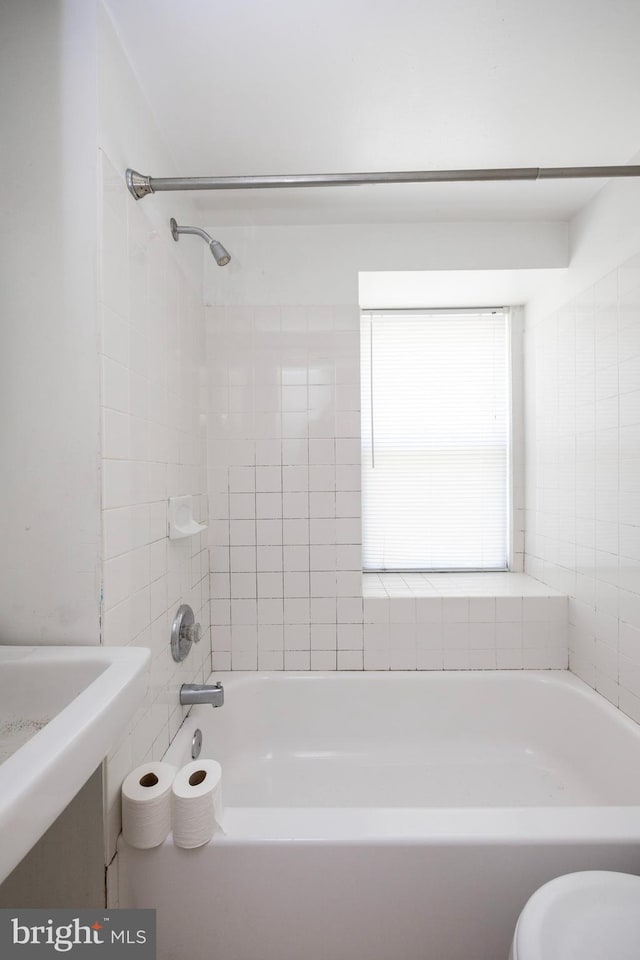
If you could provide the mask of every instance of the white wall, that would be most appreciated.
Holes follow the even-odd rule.
[[[3,643],[99,643],[99,575],[98,378],[96,304],[96,262],[97,230],[95,5],[79,0],[16,2],[2,4],[2,55],[0,59],[0,125],[3,131],[0,253],[2,318],[2,348],[0,352],[0,404],[3,410],[0,533],[4,547],[0,581],[0,637]]]
[[[410,589],[405,597],[362,596],[360,515],[360,369],[358,275],[360,270],[499,270],[567,266],[566,224],[459,223],[212,229],[233,255],[230,267],[205,269],[209,382],[209,421],[208,442],[213,664],[216,669],[440,669],[444,667],[561,666],[567,662],[562,601],[540,596],[507,604],[512,620],[499,622],[495,594],[478,603],[416,603]],[[545,622],[545,629],[525,630],[525,606]]]
[[[639,184],[637,179],[619,179],[608,182],[588,205],[573,218],[568,225],[568,263],[571,269],[559,276],[556,281],[541,287],[528,304],[528,313],[533,322],[569,301],[636,253],[640,235],[640,210],[638,206]],[[640,164],[640,153],[628,161]]]
[[[635,181],[613,181],[571,223],[571,266],[565,277],[535,298],[529,308],[525,340],[527,501],[526,538],[526,570],[570,595],[570,668],[636,720],[640,721],[640,428],[640,184]]]
[[[169,495],[194,493],[197,515],[207,516],[206,497],[202,282],[203,245],[197,240],[178,245],[169,236],[168,217],[191,220],[191,202],[152,198],[144,211],[125,190],[123,175],[127,165],[172,170],[172,162],[102,4],[88,0],[18,1],[2,5],[3,53],[0,70],[7,96],[2,98],[3,158],[2,236],[3,316],[1,388],[3,412],[2,531],[5,547],[2,577],[0,626],[2,642],[139,644],[153,650],[152,681],[147,699],[105,769],[105,797],[108,816],[107,857],[112,855],[119,823],[118,791],[124,775],[141,760],[163,753],[184,714],[177,701],[179,682],[205,677],[210,667],[207,541],[167,542],[166,501]],[[169,654],[170,621],[180,602],[190,602],[204,628],[204,638],[183,667],[176,668]]]
[[[358,275],[359,271],[428,270],[508,270],[565,267],[568,262],[567,226],[563,223],[528,222],[458,223],[326,225],[303,227],[227,227],[209,230],[226,245],[233,258],[229,266],[215,271],[205,271],[205,302],[212,305],[276,305],[280,306],[358,304]]]
[[[566,599],[504,575],[487,575],[482,588],[462,575],[446,578],[440,593],[431,583],[413,578],[367,576],[364,596],[361,559],[359,310],[356,305],[272,307],[268,306],[211,308],[207,312],[207,351],[210,375],[208,440],[213,669],[299,670],[552,668],[566,667]]]
[[[181,682],[203,682],[210,670],[208,549],[206,535],[171,542],[167,535],[167,498],[192,494],[197,519],[207,517],[204,316],[202,301],[202,268],[205,245],[196,237],[176,245],[169,232],[169,210],[180,220],[191,220],[191,206],[179,197],[167,206],[153,197],[140,204],[127,191],[123,176],[126,166],[139,164],[154,169],[172,169],[170,157],[106,12],[99,10],[99,132],[101,183],[100,269],[101,453],[104,592],[102,626],[104,643],[146,646],[152,650],[151,687],[123,742],[111,753],[106,765],[105,806],[107,821],[107,863],[112,858],[120,825],[120,786],[127,773],[144,760],[161,758],[187,711],[178,704]],[[203,638],[182,664],[176,664],[170,654],[170,626],[180,604],[189,603],[203,628]]]

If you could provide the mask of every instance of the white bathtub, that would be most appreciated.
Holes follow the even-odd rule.
[[[157,907],[159,960],[433,960],[506,960],[515,919],[535,888],[557,875],[581,869],[611,869],[640,874],[640,728],[568,672],[486,672],[461,673],[215,674],[225,684],[224,708],[194,707],[166,757],[178,765],[189,761],[192,735],[197,726],[204,734],[203,754],[223,764],[224,827],[206,847],[188,852],[174,847],[171,838],[154,851],[136,851],[119,842],[120,906]]]

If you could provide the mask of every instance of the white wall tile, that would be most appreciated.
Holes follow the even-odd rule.
[[[285,650],[284,657],[284,669],[291,671],[302,671],[311,669],[311,658],[310,651],[301,651]]]
[[[298,598],[285,596],[284,601],[284,621],[286,625],[306,624],[308,634],[308,627],[310,619],[310,606],[309,599],[302,597]]]
[[[283,542],[283,525],[281,520],[277,519],[258,519],[255,526],[255,531],[256,541],[258,545],[281,545]]]
[[[281,461],[284,466],[297,466],[301,465],[306,467],[309,462],[309,443],[307,440],[285,439],[279,445],[281,448]],[[272,443],[275,441],[266,441]]]
[[[282,524],[282,542],[286,545],[301,545],[310,543],[310,525],[308,520],[304,519],[283,519]]]
[[[337,670],[363,670],[363,652],[360,650],[343,650],[339,649],[337,655]]]
[[[309,651],[310,647],[310,631],[308,623],[298,623],[289,621],[284,626],[284,647],[285,651]]]
[[[259,496],[265,496],[263,494],[258,496],[252,493],[242,492],[244,493],[229,493],[229,505],[230,517],[234,519],[254,519],[256,516],[256,510],[260,505]],[[258,513],[259,516],[263,515]]]
[[[312,649],[310,656],[310,670],[328,671],[337,670],[336,652],[332,650],[324,650]]]
[[[336,463],[336,441],[333,439],[310,439],[308,444],[309,458],[309,464],[316,465],[330,465]]]
[[[639,438],[634,431],[639,390],[637,353],[640,307],[637,279],[627,286],[628,272],[623,264],[586,290],[561,310],[528,324],[526,335],[527,443],[527,568],[548,582],[564,581],[569,595],[570,668],[613,703],[632,713],[635,704],[621,695],[628,653],[636,651],[637,637],[630,632],[640,627],[634,531],[640,523],[636,479],[639,474],[628,458],[636,458]],[[559,598],[548,599],[546,611],[524,599],[523,617],[550,621],[539,623],[545,637],[546,650],[556,663],[563,663],[561,634],[565,608]],[[530,622],[523,624],[523,666],[535,665],[545,647]],[[573,343],[568,339],[564,354],[559,334],[570,316],[575,318]]]
[[[283,651],[271,651],[258,649],[258,670],[273,671],[282,671],[284,668],[284,655]]]
[[[308,577],[310,560],[309,557],[309,546],[305,545],[288,545],[283,547],[282,556],[284,573],[299,572],[306,572]]]
[[[418,622],[415,627],[415,634],[417,650],[441,650],[443,647],[443,628],[441,623],[429,622]]]
[[[379,593],[362,597],[358,311],[351,308],[294,308],[266,310],[258,308],[208,310],[209,373],[220,385],[209,393],[209,435],[210,486],[212,619],[221,628],[230,625],[230,650],[241,651],[232,641],[236,629],[246,640],[247,628],[258,624],[259,666],[275,661],[277,669],[336,669],[443,669],[446,646],[453,644],[456,666],[496,667],[496,648],[511,652],[503,658],[514,668],[522,648],[523,582],[509,595],[484,590],[469,598],[464,583],[452,596],[420,576],[378,580]],[[532,598],[529,607],[542,624],[553,621],[546,595]],[[263,316],[259,344],[250,348],[236,330],[255,330],[258,316]],[[595,337],[591,336],[591,399],[595,432]],[[603,371],[612,349],[603,332],[599,356]],[[607,509],[606,486],[602,476],[601,510]],[[226,419],[217,429],[215,415],[219,407]],[[595,524],[596,477],[592,483],[593,519]],[[555,578],[562,580],[561,568],[555,555]],[[233,669],[247,660],[232,656]],[[251,607],[234,606],[250,599]]]
[[[176,721],[183,713],[176,703],[179,683],[202,677],[210,655],[209,570],[208,551],[199,540],[169,545],[167,538],[167,496],[182,493],[194,494],[198,509],[207,494],[204,419],[194,375],[204,348],[204,315],[200,292],[176,264],[170,238],[162,238],[128,195],[121,178],[104,158],[103,171],[113,188],[121,191],[122,218],[117,225],[111,212],[105,210],[101,241],[102,278],[101,387],[102,422],[101,441],[103,490],[103,643],[135,643],[152,649],[152,682],[146,699],[126,741],[128,762],[135,766],[147,755],[160,755],[177,728]],[[170,621],[180,602],[190,602],[204,630],[204,639],[184,665],[174,664],[169,655]],[[167,374],[169,342],[182,358],[182,376],[173,381],[170,418]],[[230,622],[229,600],[219,601],[215,614],[227,626]],[[166,304],[175,303],[175,338],[170,342]],[[223,574],[213,575],[212,580],[218,586]],[[214,504],[214,515],[219,503],[223,519],[222,498]],[[172,711],[167,696],[177,705]]]
[[[337,601],[337,619],[340,624],[362,624],[363,620],[363,600],[360,598],[350,598],[340,597]]]

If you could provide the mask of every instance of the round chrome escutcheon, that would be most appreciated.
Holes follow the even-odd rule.
[[[200,755],[202,747],[202,739],[203,739],[201,730],[198,728],[195,732],[192,739],[191,752],[191,756],[193,760],[198,759]]]

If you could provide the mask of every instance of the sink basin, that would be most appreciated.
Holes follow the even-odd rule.
[[[42,647],[0,646],[0,861],[0,883],[7,876],[64,809],[125,731],[128,723],[143,699],[147,688],[150,652],[147,648],[86,646]]]

